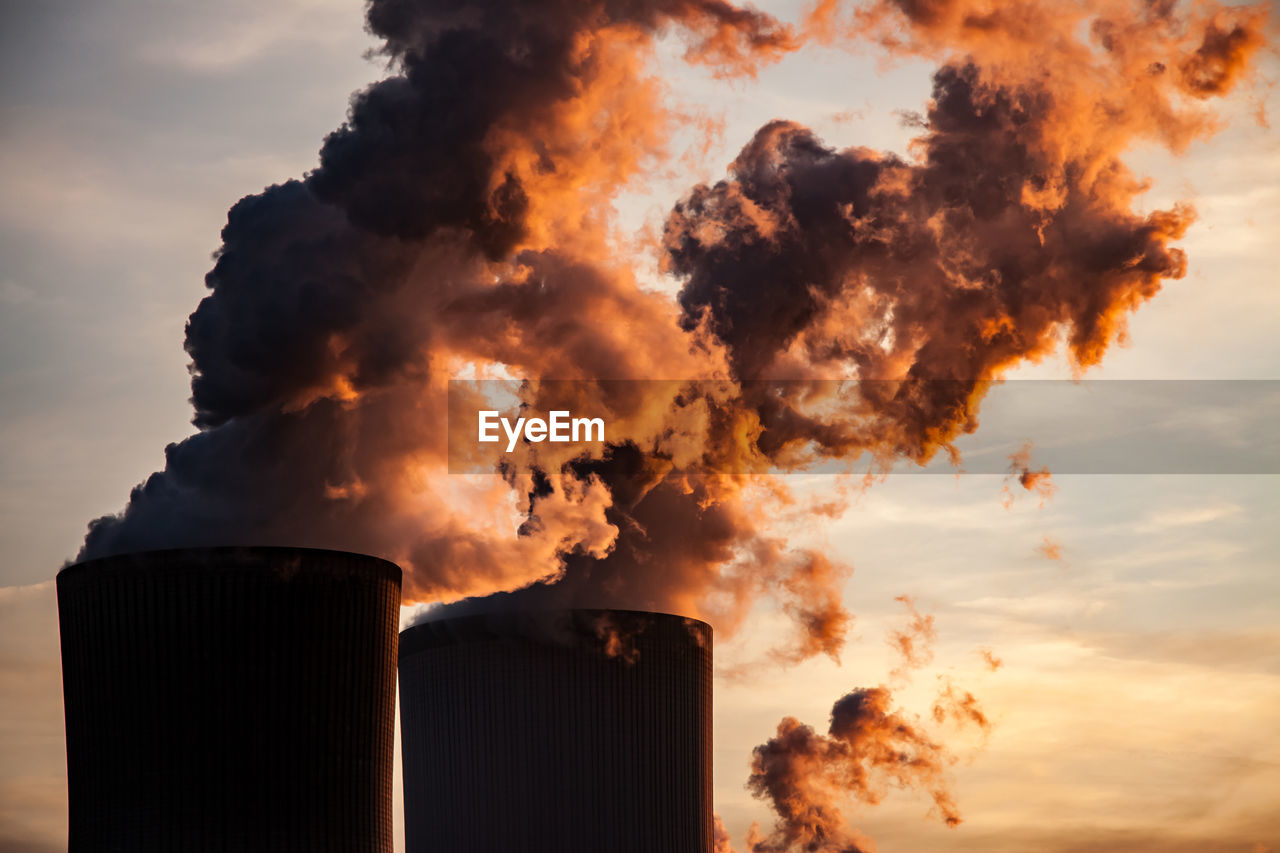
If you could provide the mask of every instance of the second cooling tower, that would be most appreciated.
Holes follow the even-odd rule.
[[[509,612],[441,619],[411,627],[400,635],[400,676],[406,843],[408,853],[708,853],[712,848],[711,760],[711,629],[707,624],[677,616],[630,611],[575,610],[552,613]]]

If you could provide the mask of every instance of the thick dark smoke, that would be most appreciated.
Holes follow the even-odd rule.
[[[1183,233],[1191,215],[1183,209],[1140,215],[1129,212],[1137,185],[1116,161],[1090,186],[1066,186],[1058,209],[1047,211],[1027,197],[1066,165],[1048,160],[1054,148],[1053,94],[1037,84],[1011,88],[990,83],[974,64],[947,65],[936,74],[926,133],[917,141],[921,162],[914,164],[864,149],[829,150],[807,129],[782,120],[762,128],[734,162],[729,180],[696,190],[678,205],[666,228],[672,271],[689,280],[680,295],[686,326],[707,315],[739,376],[856,376],[863,379],[900,379],[902,384],[869,382],[857,419],[825,423],[792,412],[772,418],[787,434],[764,439],[772,445],[812,441],[832,456],[880,446],[923,462],[943,443],[976,426],[977,404],[988,380],[1015,363],[1048,353],[1064,332],[1071,352],[1082,366],[1096,362],[1117,332],[1123,313],[1158,292],[1162,279],[1182,277],[1186,258],[1168,243]]]
[[[1064,7],[1048,0],[820,2],[798,28],[721,0],[371,0],[368,26],[382,40],[392,75],[353,97],[348,121],[325,140],[313,172],[243,199],[230,210],[205,297],[187,323],[196,434],[166,449],[166,467],[135,489],[123,513],[91,522],[80,559],[139,549],[220,544],[300,545],[372,552],[403,565],[407,600],[450,602],[453,610],[569,606],[665,610],[703,617],[731,632],[763,594],[792,616],[797,634],[777,660],[838,655],[852,621],[840,593],[851,567],[788,543],[788,530],[812,520],[777,479],[704,473],[802,468],[820,460],[926,461],[976,426],[984,391],[1008,369],[1062,349],[1084,371],[1124,334],[1126,316],[1187,270],[1178,241],[1195,217],[1188,206],[1136,213],[1145,184],[1122,160],[1137,142],[1157,142],[1177,152],[1217,127],[1205,105],[1249,77],[1249,62],[1264,42],[1265,8],[1095,0]],[[876,46],[890,54],[939,62],[911,156],[827,144],[802,125],[779,119],[756,131],[719,182],[694,187],[675,205],[663,228],[663,264],[682,284],[677,301],[639,286],[632,258],[619,255],[613,200],[664,160],[680,117],[668,111],[651,60],[655,39],[669,32],[687,45],[686,58],[724,75],[746,75],[813,40]],[[837,811],[842,795],[873,802],[889,782],[922,781],[948,823],[957,813],[933,780],[944,754],[876,688],[844,697],[825,737],[788,718],[757,755],[751,787],[769,798],[784,820],[754,851],[868,849]],[[448,475],[448,379],[503,374],[538,380],[582,380],[610,414],[610,444],[603,452],[521,447],[497,478]],[[943,719],[974,719],[956,693],[939,705]],[[717,384],[642,383],[655,377]],[[861,382],[838,393],[830,378]]]
[[[713,615],[729,628],[760,591],[778,592],[803,629],[795,654],[836,653],[848,619],[837,590],[848,569],[787,545],[756,521],[774,487],[736,478],[691,477],[672,470],[671,453],[655,453],[655,435],[695,410],[703,419],[688,453],[722,471],[733,460],[798,467],[825,456],[927,459],[976,424],[981,395],[1002,370],[1065,345],[1081,367],[1098,362],[1130,311],[1186,269],[1174,241],[1192,220],[1189,209],[1132,213],[1141,184],[1117,158],[1132,139],[1156,135],[1176,147],[1204,128],[1201,115],[1178,106],[1179,92],[1201,98],[1238,80],[1260,38],[1254,11],[1199,13],[1185,21],[1119,4],[1097,11],[1092,37],[1106,49],[1083,67],[1030,74],[1009,44],[1029,34],[957,23],[958,6],[872,7],[856,14],[873,37],[902,10],[909,23],[893,51],[960,46],[967,54],[940,67],[913,161],[860,148],[832,149],[796,123],[772,121],[741,151],[724,182],[695,188],[672,211],[664,233],[668,270],[685,281],[676,306],[637,285],[627,265],[610,259],[611,199],[663,155],[672,120],[646,64],[655,34],[673,26],[687,40],[689,59],[740,74],[798,47],[802,36],[763,14],[712,0],[509,4],[376,0],[368,14],[396,74],[354,97],[348,122],[326,139],[315,171],[242,200],[231,209],[206,296],[187,325],[197,435],[168,448],[166,468],[135,490],[125,513],[93,522],[80,558],[142,548],[235,542],[307,544],[378,552],[407,566],[409,598],[446,599],[549,581],[527,593],[567,605],[652,607]],[[613,412],[621,433],[602,458],[544,458],[510,470],[505,481],[462,485],[443,476],[445,382],[459,371],[498,364],[531,378],[715,378],[737,383],[721,398],[638,393]],[[823,387],[792,383],[783,394],[755,379],[874,378],[833,409]],[[807,37],[840,38],[841,6],[823,2],[804,27]],[[1118,88],[1158,53],[1181,73]],[[1090,96],[1121,111],[1098,115],[1076,108]],[[523,525],[510,527],[512,493],[527,507]]]
[[[594,262],[609,225],[600,205],[662,151],[668,121],[643,62],[655,31],[677,24],[688,40],[690,61],[712,63],[727,73],[743,73],[793,47],[792,31],[764,15],[713,0],[619,3],[546,2],[529,4],[378,1],[370,5],[369,20],[397,74],[354,97],[349,122],[329,136],[313,173],[246,198],[232,208],[208,283],[211,292],[193,314],[187,328],[197,435],[168,448],[166,468],[135,489],[125,513],[93,522],[79,558],[144,548],[235,542],[308,544],[368,551],[401,560],[410,569],[409,594],[436,597],[515,586],[557,572],[563,555],[602,556],[617,532],[603,513],[611,497],[598,479],[553,474],[520,534],[482,523],[504,503],[509,484],[471,489],[470,504],[458,507],[443,476],[443,387],[450,374],[470,363],[500,362],[529,375],[589,376],[599,364],[628,379],[666,373],[694,377],[714,362],[694,338],[679,331],[671,307],[636,287],[629,274]],[[633,319],[634,329],[610,331],[599,320],[622,315]],[[531,473],[511,485],[532,492]],[[620,115],[602,127],[596,119],[613,109]],[[706,556],[723,556],[711,541]]]

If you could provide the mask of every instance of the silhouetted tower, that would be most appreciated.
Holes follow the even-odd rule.
[[[67,733],[70,851],[83,851],[367,851],[391,853],[395,668],[401,572],[394,564],[362,555],[292,548],[215,548],[148,552],[97,559],[65,568],[57,577]]]
[[[401,634],[400,682],[407,853],[708,853],[712,848],[711,757],[711,628],[706,623],[665,614],[630,611],[575,610],[555,612],[502,612],[442,619],[413,626]]]

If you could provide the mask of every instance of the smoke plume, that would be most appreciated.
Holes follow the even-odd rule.
[[[991,723],[974,695],[970,692],[957,687],[949,677],[943,677],[943,686],[934,703],[932,710],[932,716],[936,723],[943,723],[950,720],[962,725],[972,724],[984,732],[990,731]]]
[[[1207,104],[1249,78],[1251,58],[1265,42],[1266,7],[1113,0],[987,2],[983,0],[822,0],[797,27],[727,0],[370,0],[368,18],[391,74],[353,97],[347,121],[324,140],[315,170],[242,199],[230,209],[204,297],[186,325],[196,434],[166,448],[166,466],[134,489],[123,512],[91,522],[79,559],[139,549],[223,544],[304,545],[376,553],[404,566],[406,600],[457,602],[455,608],[570,606],[667,610],[707,618],[731,632],[761,595],[775,597],[798,631],[780,660],[839,654],[851,620],[840,593],[851,567],[792,544],[775,520],[787,489],[763,473],[833,460],[925,463],[976,427],[984,392],[1009,369],[1061,349],[1084,371],[1124,334],[1126,317],[1187,269],[1176,243],[1195,218],[1187,205],[1137,213],[1145,183],[1121,159],[1138,142],[1180,150],[1218,126]],[[667,160],[681,116],[668,109],[652,58],[656,38],[683,39],[686,59],[724,76],[746,76],[813,41],[939,62],[909,155],[830,145],[795,121],[773,120],[748,139],[722,179],[688,189],[662,227],[662,266],[680,284],[677,300],[641,287],[617,236],[613,200]],[[948,822],[959,818],[938,780],[945,752],[889,708],[888,690],[875,687],[840,699],[825,737],[789,718],[756,755],[751,786],[776,806],[782,822],[754,851],[870,849],[824,805],[837,788],[874,803],[886,782],[923,784]],[[611,439],[602,450],[522,449],[497,477],[448,476],[448,381],[455,377],[506,375],[536,380],[576,380],[610,415]]]
[[[909,621],[905,629],[891,631],[888,638],[889,645],[901,656],[901,660],[891,673],[891,680],[900,681],[906,678],[910,670],[918,669],[930,663],[933,659],[932,645],[937,636],[933,615],[920,613],[911,597],[907,595],[896,596],[895,601],[902,603],[908,611]]]
[[[939,818],[952,827],[962,821],[946,784],[944,771],[953,759],[945,747],[929,738],[917,722],[892,708],[892,695],[886,687],[857,689],[839,699],[832,708],[828,733],[824,735],[788,716],[779,723],[775,737],[754,749],[748,787],[755,796],[767,800],[779,816],[770,835],[749,839],[751,853],[785,853],[796,849],[816,853],[872,853],[875,845],[845,822],[842,805],[848,798],[869,805],[879,802],[891,786],[924,789],[932,799]]]
[[[950,789],[946,771],[958,759],[921,720],[899,708],[894,710],[892,690],[883,686],[853,690],[834,704],[826,736],[788,716],[779,723],[775,736],[754,750],[747,787],[756,797],[769,803],[778,817],[768,836],[754,826],[748,836],[749,853],[875,853],[875,842],[849,825],[846,815],[849,805],[875,805],[893,788],[922,790],[933,800],[933,814],[951,829],[963,820]],[[920,613],[909,595],[895,598],[908,608],[908,628],[890,632],[889,642],[904,658],[890,676],[901,681],[908,670],[922,668],[932,659],[931,643],[936,639],[933,616]],[[976,697],[944,673],[929,713],[936,725],[976,729],[985,737],[993,726]],[[1000,663],[983,649],[988,665],[994,670]]]
[[[1041,544],[1036,548],[1036,552],[1047,559],[1059,561],[1063,559],[1061,543],[1047,535],[1042,538]]]
[[[1003,504],[1006,509],[1011,508],[1015,500],[1015,495],[1010,486],[1015,483],[1026,491],[1039,496],[1041,508],[1056,492],[1057,486],[1052,482],[1050,469],[1042,465],[1039,469],[1032,469],[1031,457],[1032,449],[1031,442],[1027,442],[1017,451],[1009,456],[1010,465],[1005,479]]]
[[[714,815],[713,820],[713,853],[736,853],[732,845],[732,840],[719,815]]]
[[[313,172],[243,199],[230,210],[208,286],[186,329],[197,434],[166,449],[166,467],[135,489],[123,514],[93,521],[79,558],[172,545],[301,543],[373,552],[404,564],[408,599],[447,600],[514,589],[550,604],[668,609],[708,616],[730,630],[761,592],[779,597],[803,635],[783,655],[837,654],[849,620],[838,591],[847,570],[764,529],[760,509],[784,489],[755,478],[699,476],[697,470],[761,470],[860,457],[925,461],[976,426],[982,394],[1003,370],[1064,345],[1081,369],[1098,362],[1131,311],[1186,269],[1176,241],[1193,219],[1188,207],[1134,214],[1142,183],[1119,159],[1131,143],[1151,137],[1178,149],[1213,125],[1200,104],[1241,80],[1262,40],[1259,8],[1100,3],[1060,9],[1038,1],[971,9],[961,1],[846,8],[827,0],[798,29],[722,0],[505,4],[440,0],[373,0],[367,16],[394,73],[354,97],[347,122],[325,140]],[[664,159],[677,116],[667,110],[650,62],[655,37],[670,30],[687,43],[686,58],[725,75],[747,75],[811,40],[871,39],[890,53],[943,56],[910,160],[864,148],[830,148],[803,126],[779,119],[759,129],[717,184],[696,186],[674,206],[664,228],[665,269],[684,283],[675,302],[639,287],[629,262],[612,252],[612,199]],[[597,382],[618,431],[604,452],[527,458],[497,478],[446,478],[446,384],[459,373],[501,369],[512,375]],[[661,385],[603,383],[661,376],[721,381],[719,393]],[[814,379],[858,379],[853,390]]]
[[[603,459],[514,471],[505,480],[451,481],[445,475],[445,387],[457,372],[493,364],[532,377],[639,379],[667,375],[695,378],[723,375],[716,341],[681,330],[673,304],[638,287],[628,266],[610,262],[611,198],[663,157],[674,118],[663,108],[661,84],[646,69],[655,33],[676,27],[691,60],[741,75],[795,47],[793,32],[766,15],[714,0],[673,0],[625,4],[548,2],[521,4],[376,1],[369,6],[369,20],[395,73],[354,97],[348,121],[325,140],[315,171],[242,200],[231,209],[205,297],[186,327],[197,434],[166,449],[166,467],[135,489],[124,512],[92,523],[80,559],[135,549],[237,542],[347,548],[384,555],[405,565],[408,599],[444,599],[519,587],[612,557],[662,567],[623,583],[618,600],[697,613],[692,600],[753,527],[741,507],[718,502],[714,483],[685,491],[665,483],[646,455],[623,443]],[[664,524],[699,503],[676,539],[661,543]],[[652,399],[615,400],[621,420],[636,419]],[[518,531],[508,526],[515,496],[529,509]],[[622,528],[638,532],[627,544],[616,541]]]

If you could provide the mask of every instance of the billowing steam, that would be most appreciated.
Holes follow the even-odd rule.
[[[380,553],[406,566],[409,598],[446,598],[515,587],[558,573],[567,554],[591,560],[615,551],[620,505],[644,496],[653,484],[644,458],[623,448],[593,470],[520,471],[508,481],[463,482],[445,477],[445,383],[460,370],[500,363],[519,375],[573,378],[719,375],[715,341],[680,330],[674,305],[637,287],[629,268],[607,262],[611,198],[663,155],[672,117],[663,112],[660,83],[645,71],[655,31],[677,25],[689,44],[689,58],[740,74],[792,47],[792,31],[761,14],[714,0],[639,2],[450,3],[377,1],[369,5],[369,26],[381,37],[396,74],[354,97],[348,122],[326,139],[316,171],[242,200],[231,209],[208,288],[187,329],[198,434],[166,449],[167,467],[136,488],[123,515],[93,522],[79,558],[142,548],[235,542],[308,544]],[[652,573],[644,581],[666,601],[703,585],[695,567],[719,565],[749,525],[741,510],[711,507],[688,522],[702,532],[681,544],[687,566],[662,561],[671,583]],[[529,519],[517,532],[506,526],[512,493],[529,495]],[[605,467],[632,483],[633,495],[605,485]]]
[[[875,849],[867,838],[846,824],[842,806],[849,797],[868,805],[881,801],[891,787],[919,787],[927,791],[941,820],[951,827],[962,822],[945,782],[945,770],[952,760],[945,747],[929,738],[916,721],[892,709],[892,694],[886,687],[858,689],[840,698],[832,708],[828,733],[824,735],[788,716],[780,722],[775,736],[754,750],[748,787],[756,796],[769,800],[779,818],[771,834],[761,837],[755,830],[747,842],[752,853],[785,853],[794,849],[821,853],[869,853]]]
[[[747,838],[748,853],[786,853],[797,850],[812,853],[875,853],[874,842],[847,823],[848,804],[875,805],[893,788],[923,790],[933,802],[933,813],[948,827],[956,827],[963,821],[950,789],[946,770],[957,758],[921,720],[902,709],[894,709],[891,689],[883,686],[853,690],[835,703],[826,736],[788,716],[779,723],[775,736],[754,749],[747,788],[758,798],[767,801],[779,817],[768,836],[753,826]],[[890,676],[900,683],[932,660],[932,642],[937,638],[933,615],[921,613],[910,596],[896,597],[908,609],[906,628],[891,630],[887,638],[901,660]],[[930,713],[935,724],[989,732],[991,723],[974,694],[957,686],[951,676],[944,674]]]
[[[1134,0],[928,0],[822,1],[795,27],[726,0],[370,0],[368,26],[383,40],[392,75],[353,97],[348,121],[324,141],[316,170],[243,199],[230,210],[205,297],[186,326],[197,434],[166,449],[166,467],[135,488],[123,513],[91,522],[80,559],[137,549],[234,543],[310,545],[377,553],[403,565],[407,599],[445,601],[492,595],[455,608],[552,605],[666,610],[709,618],[731,632],[760,594],[776,597],[798,628],[781,660],[839,654],[851,619],[839,592],[850,568],[791,544],[771,520],[790,499],[767,475],[723,476],[698,471],[797,469],[825,459],[927,460],[975,427],[984,390],[1006,370],[1063,347],[1081,370],[1099,362],[1134,310],[1187,268],[1176,241],[1195,218],[1189,206],[1135,213],[1145,183],[1120,158],[1138,141],[1180,149],[1217,126],[1203,102],[1232,90],[1264,41],[1265,7]],[[612,200],[664,159],[680,116],[666,110],[651,61],[655,38],[668,32],[687,43],[687,60],[740,76],[816,40],[940,60],[909,157],[857,147],[834,148],[797,123],[777,119],[755,132],[718,183],[693,187],[672,209],[662,234],[663,268],[682,283],[677,302],[640,287],[616,239]],[[755,851],[867,849],[825,804],[844,793],[874,803],[887,781],[921,780],[948,823],[956,811],[933,780],[944,751],[891,710],[888,690],[874,687],[839,700],[827,736],[785,719],[775,740],[757,750],[751,785],[772,800],[783,822]],[[520,456],[497,477],[448,476],[446,402],[450,377],[504,375],[597,383],[612,426],[607,449]],[[829,379],[860,380],[854,393],[835,397]],[[648,379],[711,380],[681,391],[680,383],[606,382]]]

